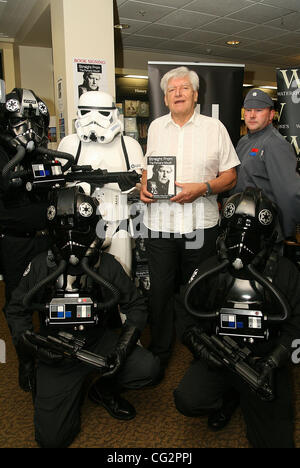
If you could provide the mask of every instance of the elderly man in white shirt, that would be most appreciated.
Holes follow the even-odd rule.
[[[195,110],[198,98],[199,80],[197,73],[185,67],[180,67],[170,71],[163,76],[161,83],[165,96],[165,103],[170,110],[169,114],[156,119],[151,124],[148,131],[147,156],[176,156],[176,195],[168,200],[156,200],[151,193],[147,191],[147,173],[145,165],[142,178],[141,201],[147,204],[143,221],[148,230],[146,242],[148,255],[151,286],[150,299],[151,350],[161,358],[162,369],[166,367],[172,350],[174,315],[174,305],[172,301],[178,285],[187,283],[192,273],[203,260],[214,254],[218,227],[219,213],[217,201],[217,194],[228,191],[236,185],[236,167],[239,161],[227,131],[219,120],[201,115]]]

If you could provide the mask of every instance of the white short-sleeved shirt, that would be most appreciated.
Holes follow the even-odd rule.
[[[200,183],[215,179],[219,173],[230,169],[240,164],[239,160],[225,126],[218,120],[195,112],[190,120],[182,127],[176,124],[169,114],[155,119],[149,127],[146,156],[176,156],[176,181],[180,183]],[[219,215],[217,200],[217,195],[212,195],[208,197],[200,197],[192,203],[181,204],[163,200],[147,205],[144,215],[144,223],[150,230],[166,232],[189,233],[196,229],[209,228],[214,226],[218,223]],[[177,194],[181,189],[177,187]]]

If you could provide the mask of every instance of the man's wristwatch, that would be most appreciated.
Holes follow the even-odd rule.
[[[205,197],[206,197],[212,194],[212,189],[209,183],[207,182],[205,182],[205,183],[207,187],[207,189],[202,196]]]

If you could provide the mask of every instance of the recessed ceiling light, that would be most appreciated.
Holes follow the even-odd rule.
[[[114,28],[117,29],[126,29],[130,28],[130,25],[126,24],[118,24],[114,25]]]
[[[144,79],[148,79],[148,76],[136,75],[125,75],[126,78],[131,78]]]
[[[240,41],[236,40],[228,40],[230,41],[226,41],[226,43],[227,45],[236,46],[240,44]]]

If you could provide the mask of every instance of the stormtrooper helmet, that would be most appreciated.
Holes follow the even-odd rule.
[[[105,144],[109,143],[114,139],[116,135],[123,131],[123,125],[119,117],[119,112],[113,100],[112,96],[107,93],[100,91],[88,91],[90,92],[83,93],[79,99],[77,116],[78,114],[78,118],[75,123],[75,127],[79,138],[82,142],[97,142],[101,144]]]
[[[31,90],[20,88],[14,88],[10,93],[6,95],[5,103],[1,103],[0,114],[0,135],[2,140],[11,148],[15,148],[20,145],[24,146],[28,151],[32,150],[37,146],[46,146],[48,141],[49,112],[45,103]]]

